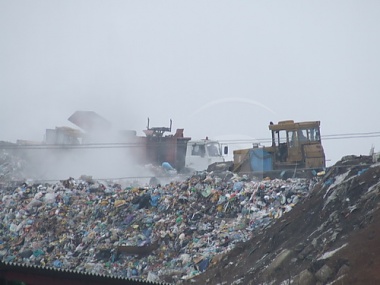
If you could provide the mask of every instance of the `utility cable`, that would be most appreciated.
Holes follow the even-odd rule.
[[[145,147],[149,148],[161,143],[164,144],[168,143],[163,141],[161,142],[155,142],[141,143],[137,142],[117,143],[110,142],[98,143],[70,144],[24,144],[6,143],[0,144],[0,149],[100,149],[123,148],[141,148]],[[373,138],[380,137],[380,132],[369,132],[365,133],[350,133],[338,134],[322,135],[321,139],[322,141],[327,140],[355,139],[366,138]],[[232,144],[255,143],[259,142],[262,143],[270,143],[273,139],[265,138],[260,138],[258,139],[246,139],[218,140],[222,145],[229,144],[234,145]],[[286,141],[286,138],[280,138],[280,140]]]

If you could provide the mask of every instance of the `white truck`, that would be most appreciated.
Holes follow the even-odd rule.
[[[222,146],[219,141],[213,140],[209,140],[206,136],[206,139],[196,140],[192,140],[188,141],[187,146],[185,167],[196,171],[200,171],[207,170],[208,166],[216,162],[225,162],[224,154],[225,156],[228,152],[228,148],[226,145],[222,150]]]

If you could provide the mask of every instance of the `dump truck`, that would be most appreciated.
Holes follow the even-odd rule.
[[[148,125],[146,130],[144,130],[146,137],[136,137],[137,141],[136,142],[143,147],[140,151],[140,161],[147,163],[152,163],[155,165],[162,165],[163,162],[167,162],[179,172],[189,173],[190,172],[207,170],[208,166],[217,162],[224,162],[224,154],[229,151],[225,149],[222,150],[221,144],[216,140],[212,140],[207,137],[205,139],[193,140],[189,137],[184,137],[184,129],[177,129],[174,134],[164,135],[167,132],[171,132],[172,121],[170,120],[170,127],[150,127],[148,118]]]
[[[292,120],[281,121],[276,124],[270,121],[269,128],[271,132],[271,146],[265,146],[256,145],[248,149],[235,150],[232,171],[242,174],[249,174],[261,176],[277,177],[302,176],[310,176],[325,168],[325,153],[321,142],[320,125],[320,121],[295,122]]]
[[[51,145],[71,146],[75,145],[80,146],[90,146],[95,147],[99,143],[99,147],[124,148],[132,154],[138,164],[143,165],[151,164],[155,166],[162,166],[162,163],[169,163],[177,172],[188,172],[206,170],[209,164],[224,161],[220,144],[218,141],[206,139],[196,140],[184,136],[184,129],[177,129],[172,135],[172,119],[168,127],[151,127],[149,117],[146,129],[142,132],[146,135],[140,136],[133,130],[112,131],[112,126],[110,122],[95,112],[91,111],[77,111],[67,119],[82,130],[75,129],[68,127],[58,127],[46,130],[45,143]]]

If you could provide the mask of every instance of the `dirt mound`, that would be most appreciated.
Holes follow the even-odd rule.
[[[203,273],[190,280],[186,280],[184,284],[336,284],[380,284],[380,226],[380,164],[371,164],[370,157],[347,156],[330,168],[324,177],[314,188],[310,194],[301,201],[288,213],[267,227],[255,233],[253,238],[246,242],[239,244],[216,264]]]

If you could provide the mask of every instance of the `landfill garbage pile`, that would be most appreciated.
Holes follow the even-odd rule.
[[[363,156],[347,156],[330,168],[306,198],[299,202],[292,211],[272,223],[267,227],[256,231],[251,239],[238,245],[220,260],[216,266],[210,266],[207,271],[192,278],[190,283],[187,279],[184,284],[282,284],[300,284],[304,285],[325,284],[380,284],[380,164],[372,162],[371,157]]]
[[[259,231],[269,226],[273,221],[286,217],[295,205],[306,199],[317,181],[303,179],[273,180],[268,179],[258,180],[240,177],[228,171],[216,173],[199,172],[182,181],[175,181],[167,184],[141,185],[129,184],[124,186],[122,181],[96,181],[90,176],[82,176],[76,179],[72,178],[52,183],[24,179],[11,187],[6,186],[7,180],[3,178],[0,196],[0,257],[2,261],[72,270],[91,273],[141,279],[153,282],[181,283],[223,262],[228,253],[233,251],[239,245],[250,240]]]

